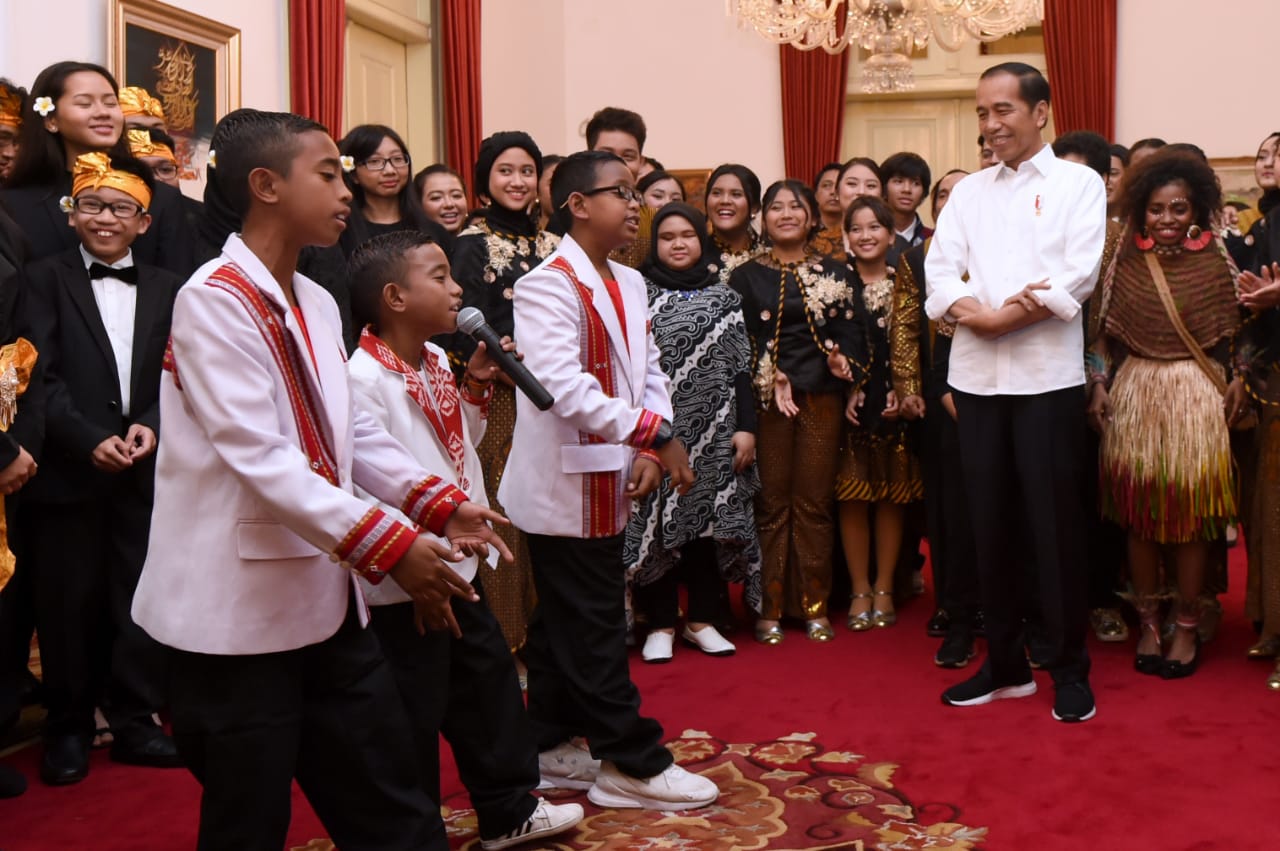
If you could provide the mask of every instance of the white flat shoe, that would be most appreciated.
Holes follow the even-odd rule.
[[[485,851],[497,851],[565,832],[578,824],[582,819],[584,814],[581,805],[574,803],[556,805],[540,799],[536,809],[526,822],[503,836],[481,841],[481,848]]]
[[[693,631],[687,625],[682,632],[682,639],[688,644],[711,656],[726,656],[733,655],[736,651],[736,647],[719,633],[714,626],[707,626],[699,631]]]
[[[640,808],[664,811],[675,811],[693,809],[708,806],[718,798],[719,790],[714,782],[697,774],[693,774],[674,764],[659,774],[649,778],[634,778],[620,772],[612,763],[604,762],[595,783],[588,792],[588,799],[597,806],[616,809]]]
[[[670,662],[673,656],[674,634],[656,630],[649,633],[642,650],[642,658],[644,662],[652,664],[660,664]]]

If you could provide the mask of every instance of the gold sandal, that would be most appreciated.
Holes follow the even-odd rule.
[[[872,621],[875,627],[880,628],[885,628],[895,625],[897,621],[897,615],[896,610],[883,610],[876,608],[872,614]],[[888,597],[892,601],[893,593],[890,591],[875,591],[873,596],[880,597]]]
[[[856,613],[852,612],[852,603],[851,609],[847,622],[847,628],[853,632],[866,631],[872,629],[874,625],[871,611]],[[856,593],[852,596],[854,601],[861,599],[871,599],[873,595],[866,593]]]

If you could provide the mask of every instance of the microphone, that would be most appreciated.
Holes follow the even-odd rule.
[[[555,399],[521,361],[512,354],[503,349],[500,336],[488,325],[482,312],[474,307],[466,307],[459,311],[457,319],[457,328],[477,341],[485,344],[488,353],[503,371],[539,410],[546,411],[554,405]]]

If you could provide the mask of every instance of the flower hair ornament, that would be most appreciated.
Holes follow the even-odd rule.
[[[342,170],[346,173],[352,172],[355,168],[355,162],[353,157],[348,155],[344,155],[339,158],[339,160]]]
[[[59,201],[59,208],[64,213],[71,214],[75,209],[75,204],[73,198],[69,195],[63,195]]]
[[[55,111],[55,105],[53,99],[47,96],[42,96],[35,99],[33,105],[33,110],[39,114],[43,119],[51,113]]]
[[[207,160],[207,165],[212,168],[216,168],[216,151],[212,148],[208,151]]]

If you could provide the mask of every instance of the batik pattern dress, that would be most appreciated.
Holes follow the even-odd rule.
[[[666,480],[639,505],[625,532],[625,563],[631,566],[633,586],[643,586],[653,582],[678,565],[681,547],[700,538],[715,538],[720,575],[727,581],[743,584],[745,602],[753,612],[759,612],[761,595],[759,543],[755,524],[753,500],[761,485],[754,465],[741,474],[734,471],[733,434],[740,430],[735,387],[751,368],[751,351],[737,293],[718,283],[696,290],[671,290],[650,283],[648,289],[653,336],[660,352],[660,365],[671,381],[675,436],[685,445],[696,480],[687,494],[677,495]]]

